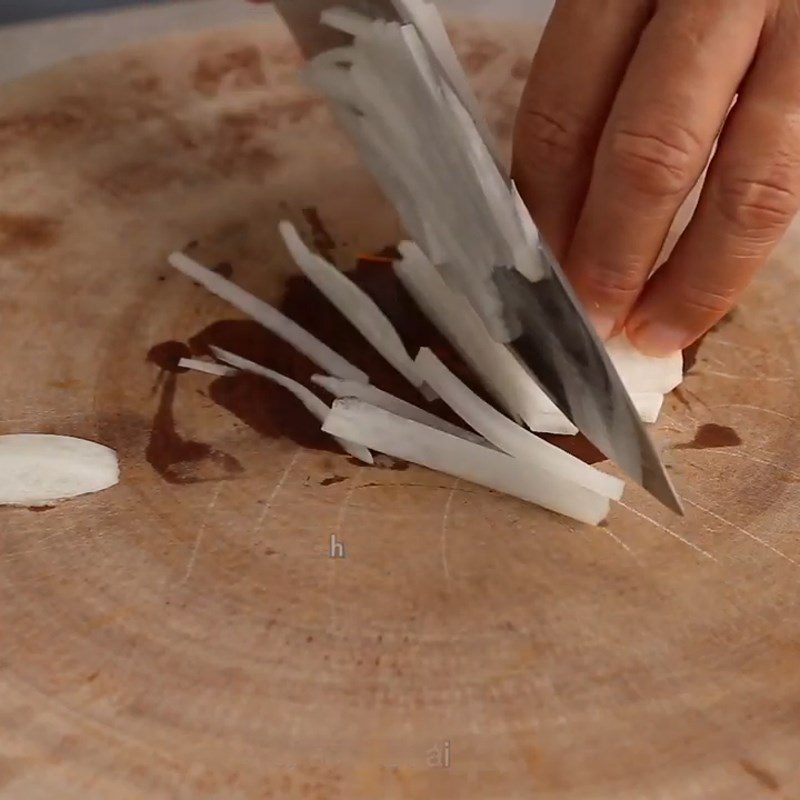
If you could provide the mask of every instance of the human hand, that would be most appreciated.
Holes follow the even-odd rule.
[[[780,239],[800,206],[800,0],[558,0],[535,58],[516,127],[514,175],[546,241],[563,260],[566,271],[603,339],[625,328],[635,345],[646,354],[666,355],[691,344],[727,312]],[[677,211],[703,172],[721,128],[721,135],[695,215],[666,264],[646,283]],[[725,120],[737,91],[739,100]]]

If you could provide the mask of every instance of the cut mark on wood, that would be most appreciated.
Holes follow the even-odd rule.
[[[453,500],[459,485],[461,479],[455,479],[451,486],[443,511],[441,526],[440,545],[442,565],[445,578],[448,584],[451,580],[451,576],[447,556],[447,540],[448,524]]]
[[[729,520],[716,513],[711,510],[684,496],[684,500],[689,504],[720,522],[743,534],[754,541],[771,551],[775,554],[796,566],[800,566],[800,563],[749,531],[740,525]]]
[[[705,550],[666,526],[618,500],[618,504],[636,516],[646,521],[684,544],[710,560],[719,563],[715,557]]]
[[[207,528],[209,516],[215,507],[219,499],[222,490],[223,484],[219,483],[206,508],[188,560],[184,576],[180,582],[180,585],[185,585],[190,579],[196,563],[198,553],[204,537]]]

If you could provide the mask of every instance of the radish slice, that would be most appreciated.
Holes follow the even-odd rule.
[[[501,450],[560,478],[574,483],[599,494],[617,500],[621,499],[625,485],[622,480],[606,474],[588,465],[557,447],[539,438],[515,423],[487,403],[456,377],[431,350],[423,347],[418,356],[416,362],[419,372],[449,406],[474,429]]]
[[[437,60],[463,105],[469,112],[487,142],[493,143],[494,139],[486,122],[485,116],[462,66],[448,34],[440,13],[434,4],[420,0],[395,0],[395,5],[401,12],[404,18],[415,26],[420,37],[430,50]],[[499,160],[497,153],[493,152],[493,156]]]
[[[632,400],[642,421],[646,423],[653,423],[657,422],[665,400],[665,395],[658,393],[638,393],[630,395]]]
[[[320,421],[324,421],[330,413],[330,408],[318,397],[305,386],[290,378],[256,363],[212,345],[211,351],[219,360],[231,365],[237,369],[247,371],[265,378],[288,390]],[[350,440],[333,436],[347,453],[361,461],[370,465],[375,462],[369,450]]]
[[[362,384],[326,376],[315,375],[311,378],[312,382],[329,392],[337,398],[355,398],[403,417],[459,437],[477,444],[487,445],[486,440],[474,433],[440,418],[435,415],[384,391],[370,384]]]
[[[494,340],[466,299],[452,291],[422,251],[414,243],[404,242],[399,247],[403,259],[393,265],[398,277],[423,311],[450,342],[498,401],[513,417],[520,418],[533,430],[543,430],[541,422],[549,420],[548,414],[559,414],[558,409],[550,401],[508,348]],[[544,430],[544,432],[577,433],[577,428],[562,417],[566,424],[559,422],[558,431]]]
[[[71,437],[39,434],[14,434],[0,436],[0,505],[8,505],[36,507],[108,489],[119,482],[119,467],[116,453],[109,448],[93,442]]]
[[[536,504],[586,523],[596,525],[607,516],[610,506],[609,499],[498,451],[472,443],[405,418],[355,399],[337,400],[323,427],[326,432],[356,441],[371,449],[485,486]]]
[[[680,351],[668,357],[658,358],[647,356],[636,349],[625,335],[621,334],[608,342],[606,346],[609,355],[627,389],[633,394],[651,393],[667,394],[683,382],[683,356]]]
[[[181,358],[178,363],[179,367],[219,377],[226,377],[236,374],[237,370],[231,367],[222,365],[212,362],[189,358]]]
[[[256,297],[220,275],[204,267],[180,251],[169,256],[169,263],[176,269],[202,285],[212,293],[228,302],[294,347],[327,372],[343,379],[353,380],[368,383],[368,376],[300,326],[272,306]]]
[[[419,378],[413,361],[408,354],[401,339],[385,314],[369,296],[334,266],[310,250],[304,243],[291,223],[283,220],[278,228],[292,257],[304,274],[317,288],[354,326],[393,367],[419,390],[424,382]]]

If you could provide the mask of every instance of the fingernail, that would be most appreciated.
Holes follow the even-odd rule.
[[[633,330],[628,332],[629,339],[638,350],[648,356],[661,357],[669,356],[684,348],[690,337],[681,329],[662,322],[648,322]]]
[[[588,316],[596,331],[601,340],[607,341],[611,336],[616,324],[616,320],[609,316],[595,311],[591,311]]]

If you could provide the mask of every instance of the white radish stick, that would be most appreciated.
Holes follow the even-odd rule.
[[[360,288],[334,266],[308,248],[298,234],[294,226],[289,221],[281,221],[279,230],[292,257],[303,273],[332,304],[339,310],[383,357],[414,386],[420,390],[423,382],[417,374],[413,361],[408,354],[402,341],[389,319],[373,300]]]
[[[429,412],[403,400],[372,385],[349,381],[343,381],[333,377],[316,375],[311,378],[312,382],[329,392],[337,398],[356,398],[395,414],[467,440],[477,444],[488,445],[487,441],[477,434],[453,424]]]
[[[273,307],[220,275],[201,265],[181,252],[176,252],[169,256],[169,263],[176,269],[202,285],[212,293],[228,302],[294,347],[325,371],[343,379],[369,382],[368,376],[307,331]]]
[[[524,469],[532,465],[557,477],[571,482],[615,500],[620,500],[624,490],[623,481],[596,469],[557,447],[541,439],[515,423],[482,399],[452,373],[431,350],[423,348],[418,355],[416,362],[420,373],[446,403],[468,424],[501,450],[525,463]]]
[[[325,420],[330,412],[330,407],[306,387],[295,380],[242,357],[215,346],[211,346],[212,353],[220,360],[240,370],[247,371],[267,379],[291,392],[306,408],[309,412],[321,422]],[[368,449],[346,438],[333,437],[345,451],[354,457],[367,464],[374,464],[374,459]]]
[[[108,489],[119,482],[119,467],[116,453],[108,447],[92,442],[72,437],[40,434],[13,434],[0,436],[0,505],[8,505],[36,507]]]
[[[610,505],[609,499],[510,456],[437,430],[355,399],[343,399],[336,402],[323,427],[330,434],[354,440],[371,449],[508,494],[586,523],[596,525],[608,515]]]
[[[231,367],[212,362],[189,358],[181,358],[178,363],[178,367],[219,377],[226,377],[236,374],[237,370]]]
[[[422,251],[414,243],[404,242],[399,247],[403,259],[393,264],[397,276],[429,319],[455,348],[485,386],[511,415],[522,420],[533,430],[542,430],[542,422],[550,420],[558,411],[531,377],[506,347],[492,339],[481,320],[464,297],[452,291]],[[578,430],[561,415],[556,430],[543,429],[546,432],[575,434]]]

